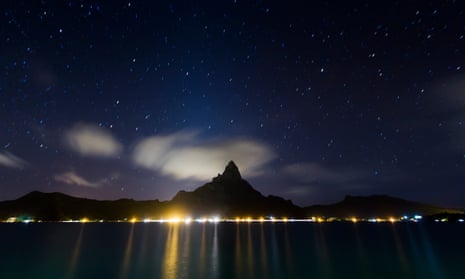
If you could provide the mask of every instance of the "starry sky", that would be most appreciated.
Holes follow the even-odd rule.
[[[385,194],[452,207],[465,207],[465,3],[458,1],[261,1],[232,0],[224,1],[24,1],[0,2],[0,200],[15,199],[31,191],[60,192],[82,197],[102,199],[130,198],[168,200],[179,190],[193,190],[221,172],[229,160],[236,161],[244,178],[265,195],[279,195],[300,205],[335,202],[347,195]]]

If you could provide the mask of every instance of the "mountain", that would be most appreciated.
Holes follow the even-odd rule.
[[[330,217],[349,218],[353,217],[368,218],[379,217],[384,218],[404,216],[421,215],[423,216],[444,213],[463,213],[463,211],[443,208],[432,205],[405,200],[400,198],[392,197],[385,195],[373,195],[371,196],[346,196],[344,200],[333,204],[325,205],[316,205],[305,207],[304,211],[307,216],[321,216]]]
[[[15,200],[0,202],[0,220],[8,218],[12,216],[52,221],[60,220],[79,219],[86,217],[90,219],[96,219],[115,220],[127,218],[151,216],[163,210],[166,202],[161,202],[157,200],[149,201],[137,201],[129,199],[123,199],[112,201],[104,201],[74,197],[59,193],[46,193],[35,191]]]
[[[291,201],[275,196],[264,196],[250,185],[247,181],[243,179],[236,164],[232,161],[230,161],[222,174],[220,174],[210,182],[198,188],[191,192],[181,191],[177,193],[171,202],[173,207],[188,214],[200,215],[211,214],[230,217],[239,216],[251,216],[255,217],[266,216],[301,216],[301,208],[295,205]]]
[[[190,216],[195,217],[210,216],[214,215],[227,218],[242,217],[264,217],[268,216],[283,217],[305,218],[316,216],[347,218],[355,217],[362,218],[369,218],[378,217],[382,218],[416,214],[423,215],[452,214],[463,214],[463,211],[442,208],[435,206],[382,195],[361,197],[353,196],[348,196],[342,201],[334,204],[309,206],[304,208],[294,205],[291,201],[275,196],[265,196],[251,186],[241,175],[239,169],[234,162],[230,161],[223,172],[209,182],[191,192],[181,191],[177,193],[171,201],[161,201],[155,200],[137,201],[130,199],[123,199],[112,201],[105,201],[73,197],[60,193],[44,193],[35,191],[15,200],[0,202],[0,220],[5,220],[11,217],[30,218],[49,221],[87,218],[95,220],[113,220],[154,218],[153,219]],[[458,215],[452,218],[458,218],[462,215]]]
[[[216,215],[225,217],[246,216],[256,217],[273,215],[278,217],[287,216],[301,217],[301,208],[282,198],[273,196],[266,197],[252,187],[247,181],[243,179],[236,164],[231,161],[226,167],[223,173],[216,177],[210,182],[198,188],[192,192],[179,191],[171,201],[161,202],[157,200],[137,201],[129,199],[123,199],[112,201],[104,201],[74,197],[59,193],[45,193],[34,191],[16,200],[0,202],[0,220],[4,220],[12,216],[20,216],[49,221],[60,220],[79,219],[85,217],[92,219],[117,220],[136,218],[140,219],[147,218],[164,218],[174,216],[189,216],[196,217]]]

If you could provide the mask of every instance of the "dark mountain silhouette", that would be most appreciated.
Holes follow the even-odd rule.
[[[52,221],[59,220],[79,219],[85,217],[92,219],[116,220],[135,217],[137,216],[142,217],[150,216],[162,211],[167,202],[161,202],[157,200],[149,201],[137,201],[129,199],[123,199],[112,201],[103,201],[69,196],[61,193],[43,193],[38,191],[34,191],[16,200],[0,202],[0,219],[5,219],[12,216],[16,216],[31,217],[36,219]]]
[[[335,217],[344,218],[357,217],[362,218],[399,216],[416,214],[429,215],[445,213],[452,214],[463,214],[463,211],[447,209],[387,196],[373,196],[361,197],[347,196],[343,201],[328,205],[316,205],[302,208],[295,205],[290,201],[276,196],[264,196],[243,179],[236,164],[230,161],[223,172],[209,182],[191,192],[179,191],[171,201],[160,201],[156,200],[138,201],[130,199],[123,199],[112,201],[104,201],[74,197],[59,193],[44,193],[35,191],[15,200],[0,202],[0,220],[4,220],[12,216],[51,221],[58,220],[80,219],[84,217],[95,220],[119,220],[135,218],[139,219],[148,218],[168,218],[172,215],[198,217],[216,215],[227,218],[242,217],[264,217],[268,216],[304,218],[315,216]]]
[[[371,196],[346,196],[344,200],[333,204],[325,205],[316,205],[305,207],[304,212],[310,216],[320,216],[346,218],[357,217],[365,218],[382,217],[387,218],[395,216],[395,217],[407,215],[407,216],[411,216],[415,214],[420,215],[430,215],[442,213],[463,213],[460,210],[448,209],[443,208],[432,205],[410,201],[385,195],[373,195]]]
[[[193,212],[197,214],[217,214],[223,216],[252,216],[256,217],[265,216],[302,216],[301,208],[295,205],[291,201],[275,196],[270,196],[266,197],[252,187],[247,181],[242,178],[238,168],[233,161],[230,161],[222,174],[220,174],[210,182],[198,188],[191,192],[182,191],[178,192],[171,202],[174,207],[184,211]]]

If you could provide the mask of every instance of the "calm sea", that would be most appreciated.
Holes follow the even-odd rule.
[[[465,278],[465,224],[453,223],[418,224],[414,223],[379,224],[363,223],[263,223],[240,223],[198,224],[118,223],[31,223],[27,224],[0,224],[0,278],[298,278]]]

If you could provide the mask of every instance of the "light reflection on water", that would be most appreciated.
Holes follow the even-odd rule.
[[[129,271],[130,264],[132,253],[133,246],[134,228],[135,224],[131,224],[131,226],[128,238],[126,244],[126,248],[124,254],[124,258],[121,266],[120,277],[122,279],[127,278],[127,275]]]
[[[241,224],[236,224],[235,244],[234,250],[235,252],[235,258],[236,274],[235,278],[242,278],[242,272],[243,268],[242,259],[241,247],[242,247],[241,241],[240,228]]]
[[[413,224],[305,224],[244,223],[194,224],[140,224],[38,224],[0,225],[0,237],[5,240],[0,255],[0,278],[294,278],[399,278],[452,278],[465,273],[463,258],[465,226],[432,226]]]
[[[253,278],[254,270],[254,263],[255,265],[253,254],[253,246],[251,230],[251,225],[249,222],[247,225],[247,252],[246,257],[244,260],[244,262],[247,267],[247,274],[249,278]]]
[[[263,273],[263,277],[268,278],[269,276],[269,272],[268,259],[267,255],[268,255],[267,251],[267,247],[265,237],[263,226],[263,224],[261,224],[260,227],[260,252],[261,266],[261,270]]]
[[[215,224],[213,224],[214,231],[213,236],[212,253],[211,258],[211,277],[214,278],[218,278],[218,268],[219,270],[218,264],[219,260],[218,241],[218,226],[215,222]]]
[[[394,223],[391,226],[395,244],[396,249],[398,258],[400,263],[400,267],[403,273],[407,277],[411,278],[410,264],[406,255],[404,247],[396,227]]]
[[[73,249],[68,272],[65,278],[67,278],[72,279],[74,275],[78,261],[80,254],[81,245],[84,228],[84,224],[81,224],[80,227],[79,231],[78,236]]]
[[[314,231],[313,236],[315,249],[313,251],[317,260],[316,263],[321,269],[321,274],[326,278],[331,278],[331,265],[329,253],[329,250],[327,246],[324,229],[326,224],[321,224],[313,227]],[[341,249],[341,247],[337,249]]]
[[[162,273],[164,278],[168,279],[177,278],[178,274],[178,265],[179,267],[178,260],[179,262],[178,255],[179,231],[179,227],[176,223],[172,225],[169,225],[168,229],[168,236],[166,242],[165,253],[163,259],[163,266]]]
[[[203,278],[207,277],[205,275],[206,255],[206,227],[205,229],[206,224],[202,224],[201,233],[200,251],[199,260],[199,278]]]

